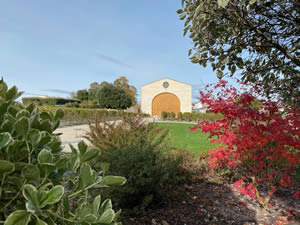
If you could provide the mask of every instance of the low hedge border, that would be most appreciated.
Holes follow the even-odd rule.
[[[89,121],[95,122],[96,116],[98,120],[102,120],[104,119],[109,120],[113,120],[120,119],[123,115],[128,116],[136,116],[149,117],[149,115],[148,114],[138,113],[127,112],[120,110],[112,110],[100,109],[78,108],[73,108],[63,107],[65,114],[63,118],[62,117],[62,121],[64,124],[73,123],[86,123]],[[40,106],[40,110],[43,112],[54,112],[60,107],[50,106]]]

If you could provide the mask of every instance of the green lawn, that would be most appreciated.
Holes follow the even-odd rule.
[[[187,128],[194,126],[193,124],[175,123],[171,123],[157,122],[156,125],[157,127],[169,129],[169,136],[171,140],[170,144],[176,147],[186,149],[196,153],[197,156],[204,155],[212,148],[214,148],[218,145],[214,144],[211,144],[208,138],[208,135],[201,132],[203,131],[199,130],[194,132],[192,132]]]

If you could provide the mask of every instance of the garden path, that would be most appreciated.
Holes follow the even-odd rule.
[[[89,127],[88,124],[83,124],[81,125],[76,125],[60,127],[54,132],[57,134],[61,134],[60,137],[62,142],[62,146],[63,146],[65,152],[69,152],[71,151],[70,144],[74,146],[75,147],[77,147],[77,144],[81,141],[85,141],[88,145],[89,143],[86,139],[82,137],[85,133],[89,131]],[[154,119],[152,118],[147,118],[146,117],[145,122],[154,122]]]

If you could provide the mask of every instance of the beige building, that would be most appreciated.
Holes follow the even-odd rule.
[[[141,91],[141,111],[148,114],[153,115],[161,115],[161,112],[165,111],[168,112],[175,112],[176,114],[179,112],[192,112],[192,86],[188,84],[167,78],[162,79],[142,86]]]

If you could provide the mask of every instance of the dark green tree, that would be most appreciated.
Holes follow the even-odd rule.
[[[97,95],[97,99],[96,99],[98,104],[101,108],[114,109],[125,109],[131,106],[132,105],[132,101],[130,95],[126,94],[126,92],[122,89],[112,84],[106,84],[98,91]]]
[[[295,102],[299,104],[300,88],[300,74],[299,70],[300,66],[300,2],[296,0],[188,0],[182,0],[182,8],[177,11],[180,15],[180,19],[185,21],[184,27],[184,35],[188,34],[194,43],[194,47],[189,50],[189,55],[192,62],[197,63],[205,67],[209,63],[216,72],[218,77],[229,76],[236,74],[240,74],[243,81],[261,84],[267,94],[278,94],[287,102]]]
[[[90,88],[88,90],[89,100],[96,101],[99,90],[106,85],[109,84],[108,82],[104,81],[100,84],[98,82],[94,82],[90,84]]]
[[[83,90],[78,90],[76,93],[75,98],[76,98],[82,101],[87,100],[88,100],[89,94],[87,89],[81,89]]]

